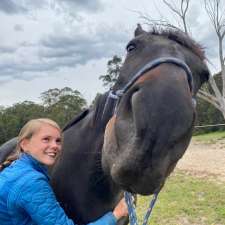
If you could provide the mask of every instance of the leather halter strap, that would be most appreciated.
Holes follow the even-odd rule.
[[[108,95],[107,99],[103,112],[103,117],[110,101],[110,99],[116,100],[116,102],[114,110],[114,114],[116,114],[118,104],[121,98],[137,80],[141,77],[147,72],[155,68],[164,63],[173,64],[177,66],[182,68],[185,72],[187,77],[187,79],[191,94],[193,95],[193,78],[192,73],[189,67],[183,60],[173,57],[160,57],[149,62],[142,67],[138,72],[133,75],[131,79],[123,88],[116,91],[111,90]],[[194,105],[196,104],[195,100],[192,96],[192,101]]]
[[[191,92],[192,94],[193,88],[193,82],[192,73],[190,69],[186,63],[184,61],[174,57],[161,57],[149,62],[142,67],[131,79],[123,88],[116,91],[115,94],[116,96],[121,97],[137,80],[147,72],[150,70],[151,70],[164,63],[174,64],[175,65],[182,68],[186,73],[189,86]]]

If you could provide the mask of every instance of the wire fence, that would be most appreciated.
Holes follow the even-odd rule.
[[[221,126],[225,126],[225,124],[206,124],[208,125],[203,125],[195,126],[195,128],[201,128],[214,127]]]

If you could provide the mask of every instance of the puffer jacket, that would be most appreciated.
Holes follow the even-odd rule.
[[[73,221],[68,218],[56,199],[52,189],[49,184],[49,179],[46,167],[28,154],[23,153],[20,158],[12,163],[11,165],[0,172],[0,225],[74,225]],[[91,225],[116,225],[116,220],[111,211],[95,222],[88,224]]]

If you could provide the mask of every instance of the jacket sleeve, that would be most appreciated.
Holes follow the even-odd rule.
[[[88,224],[89,225],[116,225],[116,219],[112,212],[109,212],[107,213],[103,216],[97,220],[93,222]]]
[[[38,225],[75,225],[72,220],[68,218],[64,211],[56,199],[55,195],[47,180],[43,177],[39,177],[33,180],[33,178],[25,183],[21,188],[20,194],[17,199],[17,203],[29,214],[33,221]],[[112,212],[107,213],[97,220],[93,222],[87,225],[116,225],[116,219]]]
[[[17,198],[17,204],[27,212],[32,219],[35,224],[40,225],[74,225],[73,221],[68,218],[56,199],[55,195],[47,180],[43,177],[33,177],[22,185],[19,196]]]

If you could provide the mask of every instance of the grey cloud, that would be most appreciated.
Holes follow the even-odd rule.
[[[0,0],[0,11],[1,11],[7,14],[27,14],[30,10],[42,8],[45,6],[47,7],[48,5],[49,4],[45,1],[47,0],[40,0],[36,1],[32,0],[22,0],[24,1],[18,0]]]
[[[18,32],[23,31],[24,31],[23,26],[19,24],[17,24],[14,26],[14,30]]]
[[[0,11],[1,11],[7,14],[15,14],[22,13],[26,12],[26,8],[25,8],[19,4],[18,5],[18,0],[16,1],[17,0],[12,1],[14,0],[1,0],[0,3]]]
[[[45,61],[40,61],[35,63],[25,64],[18,63],[14,62],[0,64],[0,83],[5,83],[10,81],[11,80],[15,79],[24,80],[28,81],[38,77],[43,76],[49,75],[49,72],[55,72],[65,67],[73,67],[78,64],[82,64],[82,62],[81,58],[77,57],[64,57],[63,60],[56,58],[49,59]]]
[[[200,7],[201,3],[200,3],[196,1],[194,2],[190,5],[190,10],[188,12],[187,17],[186,21],[187,19],[187,24],[190,28],[192,31],[195,27],[195,29],[198,29],[200,25],[200,22],[204,13],[204,7]]]
[[[1,54],[8,53],[12,53],[16,52],[17,48],[16,47],[6,46],[0,46],[0,52]]]
[[[74,63],[74,67],[78,64],[84,64],[91,60],[98,59],[106,57],[110,57],[115,54],[121,55],[124,49],[125,49],[125,45],[128,40],[128,35],[124,32],[119,31],[112,28],[99,28],[96,32],[96,34],[76,34],[69,36],[51,35],[41,41],[40,45],[42,46],[39,52],[39,57],[49,59],[54,58],[58,58],[58,60],[66,61],[67,56],[75,59]]]
[[[103,9],[103,5],[101,1],[99,0],[56,0],[56,2],[60,5],[64,7],[67,7],[67,9],[70,9],[76,13],[76,10],[81,10],[90,11],[94,12]]]
[[[121,55],[125,47],[126,42],[128,41],[128,37],[127,33],[119,31],[114,28],[109,27],[107,28],[98,28],[95,34],[79,34],[76,32],[70,36],[63,36],[60,34],[53,34],[41,40],[39,44],[22,43],[17,53],[15,48],[1,48],[6,52],[13,53],[11,60],[14,57],[19,58],[20,52],[32,54],[30,56],[26,55],[24,59],[20,59],[11,62],[9,58],[5,61],[0,61],[0,84],[4,79],[4,77],[15,79],[29,80],[39,76],[48,74],[48,72],[57,71],[66,67],[69,68],[76,68],[76,66],[84,64],[92,60],[97,60],[106,57],[111,57],[116,54]],[[30,58],[29,63],[25,58]],[[35,56],[32,61],[32,57]]]
[[[103,3],[99,0],[54,0],[50,2],[51,1],[41,0],[36,1],[34,0],[0,0],[0,11],[4,12],[4,13],[13,15],[14,14],[25,14],[32,15],[33,11],[39,9],[50,9],[50,8],[54,10],[58,13],[64,14],[66,18],[67,17],[75,18],[80,20],[83,18],[78,15],[82,12],[90,12],[94,13],[103,10]],[[35,12],[34,15],[36,15]]]
[[[218,56],[218,38],[217,40],[215,32],[211,31],[207,33],[204,36],[200,41],[200,43],[201,43],[204,48],[205,46],[206,56],[209,58],[217,58]]]
[[[54,71],[55,65],[51,65],[50,63],[46,64],[37,63],[31,64],[21,64],[13,62],[9,63],[0,65],[0,84],[2,79],[3,81],[6,77],[8,81],[10,76],[12,81],[14,79],[29,80],[35,78],[37,74],[39,75],[44,72],[45,73],[49,71]]]

